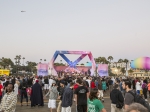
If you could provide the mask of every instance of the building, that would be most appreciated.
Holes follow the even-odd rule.
[[[122,68],[126,68],[126,64],[124,63],[112,62],[110,64],[111,69],[112,68],[117,68],[118,67]],[[130,69],[131,67],[130,66],[130,62],[127,64],[127,68]]]
[[[133,73],[132,72],[132,77],[150,77],[150,71],[141,70],[135,69]]]

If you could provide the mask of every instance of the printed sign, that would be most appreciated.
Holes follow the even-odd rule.
[[[44,63],[40,63],[42,64],[38,64],[37,75],[40,76],[47,76],[48,74],[48,64]]]
[[[106,64],[99,64],[98,67],[97,72],[99,75],[100,76],[108,76],[108,65]]]

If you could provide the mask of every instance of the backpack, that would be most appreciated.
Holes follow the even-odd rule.
[[[138,103],[142,105],[148,109],[148,112],[150,112],[150,107],[148,102],[146,101],[139,95],[130,91],[128,93],[132,94],[134,97],[134,102]]]

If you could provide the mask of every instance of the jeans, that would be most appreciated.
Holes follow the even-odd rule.
[[[21,104],[23,100],[23,95],[25,99],[26,97],[26,102],[28,102],[28,98],[26,90],[20,90],[21,98]]]
[[[80,112],[87,112],[87,105],[77,105],[77,111]]]
[[[147,89],[145,87],[143,90],[144,98],[147,99]]]

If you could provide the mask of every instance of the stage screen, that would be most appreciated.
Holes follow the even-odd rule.
[[[98,67],[97,72],[99,75],[100,76],[108,76],[108,65],[106,64],[98,64]]]
[[[39,76],[47,76],[48,74],[48,64],[44,63],[40,63],[39,65],[38,63],[37,74]]]

